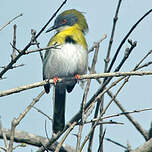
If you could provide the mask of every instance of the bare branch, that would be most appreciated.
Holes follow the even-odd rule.
[[[86,87],[84,92],[81,106],[82,116],[82,124],[80,124],[79,129],[77,141],[77,145],[76,150],[79,151],[80,147],[81,136],[82,132],[83,125],[85,121],[87,118],[85,115],[84,108],[84,107],[86,103],[89,90],[90,89],[91,79],[87,80],[87,82]],[[94,73],[95,69],[95,66],[97,62],[97,59],[99,50],[100,44],[105,36],[98,42],[95,42],[96,45],[94,55],[92,62],[91,68],[90,70],[90,74]],[[90,114],[87,114],[88,117]]]
[[[71,125],[66,133],[59,144],[57,146],[55,152],[59,152],[63,143],[67,137],[73,129],[77,123],[75,122],[72,124]]]
[[[148,133],[143,129],[141,125],[128,114],[126,114],[126,116],[132,123],[140,133],[144,136],[145,140],[148,140]],[[135,67],[133,70],[133,71],[137,71],[136,70],[141,68],[147,65],[148,64],[146,64],[142,66],[139,65],[152,53],[151,49],[139,62]],[[116,98],[115,100],[114,98],[114,101],[118,106],[121,110],[122,112],[126,112],[126,111],[123,107]],[[107,91],[108,95],[112,98],[113,98],[113,96],[111,92],[109,91]],[[97,80],[101,85],[101,82],[98,78]],[[125,81],[125,82],[126,83],[128,80]],[[130,77],[126,78],[129,79],[129,78]]]
[[[126,50],[124,55],[122,59],[114,71],[114,72],[118,72],[121,68],[125,62],[128,58],[133,49],[136,47],[136,42],[132,43],[130,43],[131,45],[131,47],[127,49]],[[112,77],[107,77],[105,78],[104,78],[102,86],[101,86],[95,94],[96,95],[97,95],[104,90],[107,84],[111,81]],[[101,101],[104,101],[100,99],[97,103],[97,105],[95,111],[94,118],[96,118],[98,114],[99,110],[99,106],[101,110],[101,114],[103,110],[102,108]],[[102,135],[99,134],[99,142],[101,137],[102,139]],[[100,127],[100,132],[102,132],[102,127]],[[113,59],[115,58],[116,61],[115,55]],[[103,96],[100,97],[103,99]],[[92,137],[91,135],[90,140]],[[93,136],[93,131],[92,134]],[[95,130],[95,127],[94,128]]]
[[[146,140],[148,140],[148,134],[142,127],[133,117],[128,114],[130,113],[127,113],[126,109],[122,106],[116,98],[115,99],[114,101],[120,109],[131,122],[135,127],[143,136],[145,139]],[[112,93],[109,91],[107,92],[110,97],[113,97]]]
[[[18,15],[12,19],[7,23],[1,27],[0,26],[0,31],[3,29],[12,22],[19,17],[23,16],[22,12],[21,14]]]
[[[40,48],[40,45],[39,47],[40,43],[39,44],[36,38],[35,39],[36,34],[36,30],[32,29],[31,30],[31,34],[32,36],[31,41],[34,43],[35,42],[37,46],[37,48]],[[43,58],[44,60],[42,52],[40,50],[39,52],[42,63],[43,62]]]
[[[19,58],[24,55],[26,50],[32,45],[31,41],[30,41],[21,52],[17,55],[15,59],[10,62],[6,67],[6,68],[1,71],[0,73],[0,77],[1,79],[3,75],[11,68],[14,63],[16,63]],[[59,11],[67,1],[68,0],[64,0],[62,4],[60,6],[48,21],[42,28],[38,33],[39,34],[36,34],[35,38],[36,40],[45,29],[47,26],[53,19],[57,14]]]
[[[49,138],[47,130],[47,121],[45,119],[45,133],[48,140],[49,140]]]
[[[44,51],[51,49],[51,48],[58,49],[57,47],[60,45],[56,45],[54,46],[50,46],[42,48],[40,48],[33,50],[27,50],[26,49],[25,54],[33,53],[41,51],[42,51],[46,50]]]
[[[127,147],[115,141],[108,138],[103,138],[106,140],[112,143],[114,143],[114,144],[119,146],[125,149],[125,150],[129,149]]]
[[[143,15],[132,27],[123,39],[120,44],[116,52],[110,65],[107,72],[110,72],[112,68],[112,66],[113,66],[118,54],[119,54],[121,48],[125,42],[128,38],[129,36],[141,21],[148,15],[152,12],[152,9],[151,9]]]
[[[8,149],[8,143],[5,132],[4,132],[1,119],[0,117],[0,131],[4,140],[5,148],[7,151]]]
[[[103,133],[102,138],[100,140],[99,149],[98,147],[98,152],[101,152],[103,151],[103,148],[102,149],[103,145],[103,140],[105,136],[106,130],[106,128]],[[101,151],[101,150],[102,150],[102,151]]]
[[[91,67],[90,72],[90,74],[94,73],[95,69],[95,67],[97,60],[99,50],[100,44],[101,43],[96,43],[96,46],[94,55]],[[91,80],[89,80],[88,79],[87,84],[84,96],[83,95],[83,99],[85,102],[86,105],[86,103],[85,99],[86,101],[89,90],[91,82]],[[88,151],[91,151],[93,140],[94,131],[93,131],[90,137],[89,143],[88,146]],[[94,123],[94,121],[92,124],[93,127]],[[84,108],[83,106],[83,110],[84,112]],[[95,117],[96,119],[96,114]],[[92,112],[91,110],[90,112]]]
[[[13,145],[15,133],[15,129],[16,127],[25,116],[28,112],[34,105],[35,104],[38,102],[42,95],[43,96],[45,93],[44,89],[35,99],[33,99],[32,103],[28,106],[27,107],[24,111],[24,112],[20,114],[18,118],[14,118],[13,122],[12,120],[11,131],[10,140],[9,145],[8,152],[12,152],[13,150]]]
[[[16,24],[12,27],[14,28],[13,41],[13,46],[16,47],[16,31],[17,25]],[[16,56],[16,50],[17,49],[13,48],[13,51],[11,55],[12,60],[14,60]]]
[[[136,149],[130,152],[151,152],[152,150],[152,138],[150,139],[141,146],[140,146]]]
[[[94,51],[94,50],[101,42],[107,38],[107,35],[105,33],[102,38],[97,42],[94,43],[92,47],[88,50],[88,54],[93,51]]]
[[[39,147],[43,146],[42,145],[42,144],[45,145],[48,141],[48,139],[41,136],[40,136],[30,133],[23,131],[21,131],[15,130],[14,141],[17,143],[23,143],[34,146]],[[75,152],[75,150],[71,147],[64,144],[62,145],[62,149],[66,150],[68,152]],[[10,140],[11,133],[12,132],[8,129],[3,128],[4,133],[5,133],[8,140]],[[49,149],[50,150],[55,150],[56,146],[58,143],[56,142],[50,146]],[[0,133],[0,138],[3,139],[3,136],[1,132]]]
[[[95,79],[109,77],[113,77],[130,76],[137,76],[152,75],[152,71],[133,71],[129,72],[118,72],[108,73],[94,74],[90,74],[82,75],[80,76],[80,80],[87,79]],[[46,80],[40,82],[36,82],[31,84],[26,85],[11,89],[5,91],[1,91],[0,93],[0,97],[8,95],[15,93],[16,93],[26,90],[42,86],[46,84],[48,84],[49,81],[50,84],[54,84],[54,83],[53,79],[48,80],[50,81]],[[75,77],[70,77],[68,78],[61,78],[63,79],[59,78],[57,82],[58,83],[62,83],[66,81],[76,80],[75,79]]]
[[[37,112],[39,112],[50,120],[52,121],[52,118],[46,114],[36,107],[32,106],[34,107],[31,107],[37,110]]]
[[[24,64],[18,64],[20,65],[15,65],[10,68],[12,69],[16,68],[26,65]],[[5,66],[0,66],[0,68],[5,68]]]
[[[120,7],[122,0],[119,0],[115,14],[115,17],[113,19],[113,25],[110,39],[108,47],[108,50],[106,58],[104,61],[105,61],[105,67],[104,72],[106,72],[108,67],[108,64],[110,60],[110,55],[113,41],[115,31],[116,25],[118,19],[118,15]]]

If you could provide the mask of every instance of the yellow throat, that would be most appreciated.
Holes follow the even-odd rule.
[[[55,45],[53,44],[62,45],[65,43],[65,40],[69,35],[76,43],[77,44],[81,45],[83,48],[87,49],[87,44],[85,39],[84,34],[81,30],[81,29],[77,23],[72,26],[69,26],[67,27],[61,31],[55,34],[50,40],[48,44],[48,46]]]

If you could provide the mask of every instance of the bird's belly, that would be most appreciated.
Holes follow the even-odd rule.
[[[81,46],[77,44],[74,44],[68,43],[63,45],[62,44],[61,48],[57,49],[51,49],[47,59],[45,62],[46,62],[45,66],[43,68],[44,71],[43,72],[46,78],[50,79],[51,78],[56,77],[54,76],[61,77],[73,76],[76,74],[82,74],[86,73],[88,60],[88,53],[86,49],[85,49]]]

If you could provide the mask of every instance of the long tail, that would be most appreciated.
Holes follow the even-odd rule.
[[[56,86],[55,89],[55,98],[54,107],[53,122],[53,133],[56,133],[54,134],[58,133],[58,132],[63,130],[65,125],[65,101],[66,93],[66,89],[62,87]]]

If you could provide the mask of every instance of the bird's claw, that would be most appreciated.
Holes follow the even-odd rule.
[[[78,83],[79,83],[80,75],[78,74],[76,74],[75,77]]]
[[[80,75],[78,74],[76,74],[75,77],[78,81],[80,79]]]
[[[54,77],[53,80],[55,87],[56,85],[56,84],[59,79],[58,77]]]

